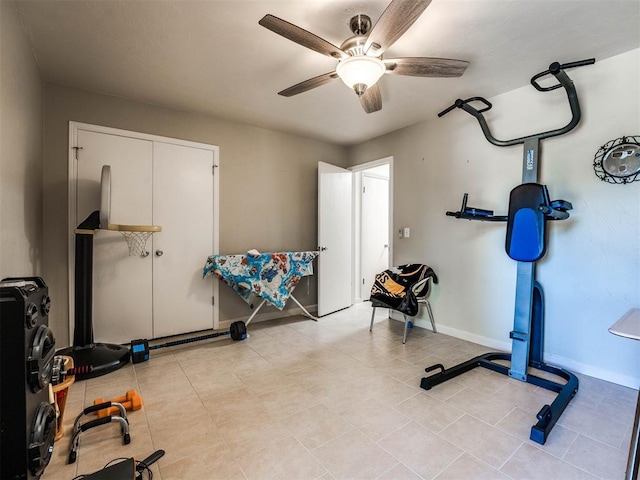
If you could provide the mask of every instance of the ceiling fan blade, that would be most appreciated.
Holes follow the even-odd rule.
[[[382,100],[380,90],[377,84],[372,85],[374,86],[369,87],[365,90],[364,94],[359,97],[361,104],[363,108],[367,114],[372,113],[378,111],[382,109]]]
[[[369,55],[375,56],[379,56],[404,34],[419,17],[430,4],[432,0],[393,0],[382,14],[371,30],[364,47],[364,51]]]
[[[282,96],[289,97],[305,92],[312,89],[323,85],[338,77],[336,72],[330,72],[307,80],[297,84],[282,91],[277,93]]]
[[[345,58],[349,55],[329,42],[317,36],[312,33],[286,21],[269,14],[263,17],[259,22],[260,25],[292,41],[317,52],[337,59]]]
[[[405,58],[385,59],[383,60],[387,68],[385,73],[398,75],[402,75],[422,77],[461,77],[470,63],[466,61],[452,59],[425,57],[403,57]]]

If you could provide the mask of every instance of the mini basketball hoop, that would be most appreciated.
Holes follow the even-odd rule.
[[[137,256],[146,257],[150,254],[146,249],[146,243],[153,233],[159,232],[162,230],[160,226],[128,225],[123,225],[109,224],[108,230],[115,230],[120,232],[124,238],[126,240],[129,252],[129,256]]]
[[[129,252],[129,256],[137,256],[146,257],[150,254],[146,249],[147,242],[153,233],[162,231],[161,226],[147,225],[123,225],[110,223],[111,207],[111,167],[108,165],[103,165],[101,175],[101,194],[100,217],[100,228],[120,232],[126,241]]]

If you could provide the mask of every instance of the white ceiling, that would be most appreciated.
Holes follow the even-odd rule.
[[[379,83],[383,99],[383,110],[368,115],[363,111],[356,95],[339,80],[287,99],[276,92],[312,77],[335,70],[336,61],[290,41],[260,26],[258,22],[267,12],[295,24],[339,46],[351,33],[347,24],[353,15],[364,12],[375,22],[390,1],[312,0],[275,1],[271,0],[20,0],[16,3],[45,80],[56,83],[181,110],[231,119],[349,146],[433,117],[457,98],[476,96],[489,97],[526,85],[533,74],[546,69],[552,61],[567,62],[594,57],[599,60],[640,47],[640,0],[435,0],[407,32],[386,52],[385,57],[428,56],[467,60],[471,64],[462,78],[437,79],[385,75]]]

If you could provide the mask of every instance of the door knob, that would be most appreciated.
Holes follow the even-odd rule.
[[[326,251],[327,249],[327,247],[321,246],[320,246],[317,248],[321,251]]]
[[[161,250],[156,250],[155,254],[157,257],[161,257],[162,256],[164,252]]]

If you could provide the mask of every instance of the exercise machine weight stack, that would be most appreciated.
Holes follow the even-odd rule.
[[[571,372],[546,364],[543,359],[544,327],[544,299],[541,285],[535,279],[535,262],[545,256],[547,239],[546,220],[563,220],[569,217],[568,211],[572,209],[571,203],[563,200],[550,200],[546,186],[538,183],[538,175],[540,140],[568,133],[578,125],[581,115],[577,94],[573,83],[566,73],[566,69],[594,64],[595,58],[561,65],[557,62],[552,63],[547,70],[537,74],[531,79],[531,83],[538,91],[545,92],[561,88],[565,88],[572,114],[570,122],[562,128],[505,141],[496,139],[491,133],[483,114],[493,106],[483,97],[473,97],[466,100],[457,99],[453,105],[438,114],[439,118],[457,107],[477,118],[485,137],[493,145],[504,147],[520,144],[524,145],[522,184],[511,190],[508,216],[494,216],[493,211],[467,207],[468,195],[464,194],[461,210],[457,212],[447,212],[448,216],[471,220],[507,222],[506,251],[509,257],[517,261],[517,275],[514,320],[514,329],[509,333],[512,340],[512,354],[498,352],[484,354],[447,369],[441,363],[426,367],[425,372],[440,371],[421,380],[421,388],[428,390],[437,385],[477,367],[482,367],[558,393],[551,405],[544,405],[537,415],[538,423],[531,428],[530,439],[544,445],[552,428],[578,390],[578,378]],[[527,371],[529,367],[555,375],[566,380],[564,384],[534,375]],[[553,75],[559,83],[546,87],[540,85],[537,80],[548,75]],[[484,107],[479,110],[472,106],[473,101],[483,103]],[[509,361],[509,367],[496,361]]]

